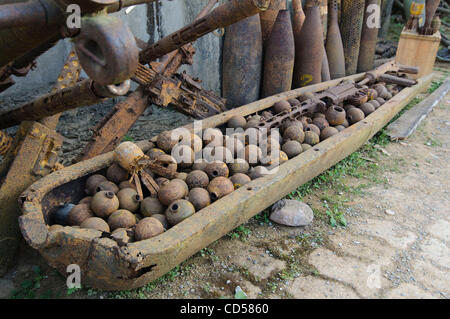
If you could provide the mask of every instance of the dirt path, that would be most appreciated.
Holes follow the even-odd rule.
[[[0,279],[0,297],[6,297],[15,292],[15,297],[108,298],[233,298],[237,285],[251,298],[448,298],[450,294],[450,214],[449,160],[450,154],[450,95],[447,95],[410,138],[402,143],[387,143],[385,136],[379,135],[363,148],[318,178],[292,193],[291,197],[301,199],[313,207],[316,219],[311,227],[291,228],[271,224],[267,210],[226,236],[204,249],[160,279],[138,290],[109,293],[88,289],[73,292],[66,289],[64,278],[48,267],[36,251],[24,245],[17,266],[6,276]]]

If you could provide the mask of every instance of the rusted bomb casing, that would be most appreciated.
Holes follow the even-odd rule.
[[[264,70],[261,97],[266,97],[291,90],[292,84],[292,80],[295,57],[295,46],[290,15],[288,10],[280,10],[276,20],[266,44],[264,62]]]
[[[422,34],[429,35],[433,34],[432,27],[431,28],[432,21],[440,2],[440,0],[427,0],[426,4],[425,15],[425,22],[423,28],[420,30]]]
[[[325,40],[327,38],[328,26],[328,0],[321,0],[320,11],[321,20],[322,24],[323,36]]]
[[[42,119],[46,117],[55,115],[64,111],[80,107],[98,103],[104,99],[123,95],[127,93],[130,87],[130,81],[128,80],[118,86],[114,85],[104,86],[97,84],[90,79],[86,79],[77,83],[71,87],[67,87],[43,96],[35,100],[24,104],[15,109],[6,112],[0,115],[0,127],[3,128],[11,127],[19,124],[23,121],[34,121]]]
[[[325,82],[331,80],[329,65],[329,63],[325,47],[323,47],[324,54],[323,56],[321,74],[321,78],[322,82]]]
[[[140,52],[140,62],[146,64],[155,59],[171,52],[181,47],[186,44],[195,40],[206,34],[211,32],[216,29],[226,27],[244,19],[266,10],[270,4],[270,0],[232,0],[216,8],[204,17],[186,26],[155,43],[151,44]]]
[[[293,29],[294,39],[297,39],[299,35],[304,22],[306,17],[302,6],[302,1],[300,0],[292,0],[293,14],[293,21],[292,26],[293,24]],[[297,47],[297,42],[296,45]]]
[[[256,14],[226,28],[223,49],[223,63],[222,92],[223,97],[227,99],[227,106],[232,107],[236,107],[250,103],[258,100],[260,91],[262,64],[262,42],[260,16]]]
[[[293,80],[293,87],[296,88],[318,83],[321,83],[321,74],[323,55],[323,35],[319,9],[320,1],[316,0],[308,0],[306,8],[306,18],[299,35],[295,42],[296,44],[296,53]]]
[[[381,6],[381,0],[366,0],[366,4],[364,14],[363,25],[360,46],[357,72],[366,72],[373,69],[374,65],[375,52],[379,29],[379,27],[373,17],[375,13],[372,9],[375,6]],[[378,17],[379,22],[380,17]]]
[[[341,34],[338,22],[338,11],[339,9],[338,0],[331,0],[330,3],[329,18],[329,26],[327,38],[326,43],[326,48],[327,56],[329,64],[330,74],[331,79],[341,78],[345,76],[345,61],[342,40]]]
[[[261,30],[262,34],[263,43],[264,47],[270,36],[276,20],[280,10],[286,10],[286,0],[271,0],[269,7],[265,11],[260,13]]]
[[[362,28],[363,26],[363,20],[365,4],[365,0],[342,0],[342,12],[340,25],[345,61],[346,76],[355,74],[357,70]]]

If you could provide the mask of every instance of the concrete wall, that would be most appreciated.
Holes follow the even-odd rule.
[[[128,23],[134,35],[145,41],[154,42],[191,22],[209,0],[163,0],[163,1],[140,5],[136,7],[127,15],[124,10],[116,14]],[[50,87],[58,75],[71,48],[70,38],[60,42],[53,48],[40,57],[37,61],[37,69],[31,72],[24,78],[16,78],[16,84],[2,94],[17,94],[26,90],[38,90]],[[200,78],[203,82],[203,86],[220,94],[221,80],[220,76],[221,54],[222,38],[209,34],[196,41],[195,45],[197,52],[192,66],[185,66],[180,70],[186,70],[190,75]]]

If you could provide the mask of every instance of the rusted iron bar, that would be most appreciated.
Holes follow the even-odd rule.
[[[188,25],[153,44],[148,45],[148,47],[140,52],[140,63],[146,64],[187,44],[206,34],[211,32],[216,29],[225,27],[255,14],[265,11],[270,4],[270,0],[232,0],[216,8],[206,16]]]
[[[25,104],[16,109],[8,111],[0,115],[0,129],[2,129],[17,125],[24,121],[30,121],[39,120],[45,117],[55,115],[64,111],[101,102],[104,99],[123,95],[127,93],[130,87],[130,80],[126,81],[119,86],[111,85],[105,86],[99,85],[90,79],[86,79],[78,83],[72,87],[67,87],[43,96],[31,102]]]
[[[391,60],[382,65],[374,70],[366,73],[364,79],[357,84],[362,85],[366,85],[371,83],[375,83],[378,79],[381,76],[388,72],[391,73],[398,73],[419,74],[419,67],[413,67],[400,64],[395,62],[395,60]]]
[[[11,136],[9,136],[6,132],[2,131],[0,131],[0,155],[4,155],[8,152],[11,147],[12,143],[13,140]]]

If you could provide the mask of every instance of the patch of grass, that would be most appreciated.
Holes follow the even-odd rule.
[[[128,135],[125,135],[122,140],[122,142],[129,141],[133,142],[135,140],[133,138]]]
[[[241,225],[226,235],[233,239],[238,239],[244,242],[246,241],[251,234],[252,232],[248,227],[244,225]]]
[[[43,274],[41,268],[38,266],[33,266],[32,270],[33,274],[32,278],[28,279],[21,282],[20,289],[13,290],[11,295],[11,299],[33,299],[38,297],[37,293],[41,285],[41,281],[49,277]],[[49,295],[49,291],[45,291],[40,297],[47,297],[47,299]]]
[[[309,233],[303,233],[299,235],[296,237],[296,241],[303,247],[308,247],[316,248],[312,246],[319,246],[323,244],[324,243],[324,239],[322,234],[323,233],[315,231],[317,232]]]
[[[268,282],[267,285],[270,291],[273,293],[277,290],[278,286],[278,284],[274,282]]]
[[[428,90],[428,94],[429,92],[430,94],[437,90],[443,83],[443,80],[433,80]]]
[[[395,16],[392,16],[390,20],[390,24],[389,29],[387,36],[388,39],[391,40],[398,42],[402,31],[405,24],[398,21],[397,20]]]
[[[258,214],[259,215],[254,216],[254,218],[261,226],[267,224],[271,223],[270,222],[269,215],[270,217],[270,211],[271,210],[267,209]]]
[[[219,258],[218,257],[215,253],[213,249],[207,247],[202,249],[195,255],[197,255],[203,257],[205,257],[211,261],[214,262],[218,261]]]
[[[424,144],[431,147],[441,147],[442,145],[442,144],[438,139],[427,137],[427,139],[425,143]]]
[[[67,291],[67,296],[73,295],[72,294],[82,290],[82,287],[74,287],[72,288],[68,288]]]

